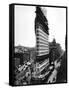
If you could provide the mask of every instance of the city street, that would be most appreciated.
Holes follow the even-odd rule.
[[[57,78],[58,69],[61,65],[61,64],[60,60],[58,63],[57,61],[57,59],[54,63],[55,67],[52,73],[49,77],[47,83],[55,83]]]

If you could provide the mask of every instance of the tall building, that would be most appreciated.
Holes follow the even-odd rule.
[[[43,13],[41,8],[40,7],[36,7],[36,12],[35,25],[36,41],[36,47],[37,57],[36,55],[37,61],[41,61],[48,58],[49,56],[49,39],[48,41],[49,37],[49,34],[48,21],[46,17],[44,15],[44,13]]]
[[[48,41],[49,37],[49,34],[48,21],[46,17],[43,12],[42,8],[38,7],[36,7],[36,12],[35,25],[36,41],[36,62],[40,63],[39,64],[38,69],[39,67],[39,71],[41,74],[45,74],[47,72],[49,65],[49,39]]]

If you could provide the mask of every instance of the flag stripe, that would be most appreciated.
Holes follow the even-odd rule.
[[[41,48],[43,47],[38,47],[35,49],[40,50],[49,50],[49,48],[48,47],[44,48],[46,47]]]
[[[38,41],[37,39],[37,45],[41,44],[48,45],[49,45],[48,41],[46,42],[42,41]]]
[[[38,51],[37,49],[37,53],[41,54],[45,53],[49,53],[49,50],[43,51],[45,50],[41,51],[42,50]]]
[[[44,51],[50,50],[47,48],[39,48],[41,47],[37,48],[37,50]]]
[[[40,56],[49,54],[49,51],[45,52],[38,52],[37,50],[37,56]]]
[[[41,37],[39,39],[39,36],[36,37],[37,40],[41,40],[45,42],[49,41],[47,40],[49,39],[45,39]]]
[[[49,35],[49,34],[47,30],[46,32],[46,30],[43,26],[42,24],[38,23],[37,24],[37,29],[39,29],[43,31],[44,33],[48,33],[47,35]]]
[[[35,34],[38,35],[35,37],[40,37],[46,40],[48,40],[48,37],[40,33]]]
[[[43,30],[44,28],[42,24],[38,23],[37,25],[36,34],[36,45],[37,43],[36,48],[37,52],[36,50],[37,54],[37,56],[41,56],[49,54],[49,42],[48,38],[49,40],[49,35],[45,32],[44,31],[46,30]]]
[[[47,47],[48,46],[49,48],[49,44],[45,44],[41,43],[38,44],[37,42],[37,47]]]
[[[37,30],[37,34],[39,32],[44,35],[48,37],[48,34],[47,34],[39,28]]]

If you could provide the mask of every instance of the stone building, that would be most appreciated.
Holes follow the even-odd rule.
[[[47,72],[49,68],[49,34],[48,21],[46,17],[44,12],[43,11],[41,7],[37,6],[36,9],[36,14],[35,23],[35,27],[36,41],[36,62],[38,63],[38,67],[37,65],[36,70],[38,70],[37,74],[39,78],[41,75],[42,77],[42,78],[46,76],[47,74]]]
[[[50,64],[53,63],[54,63],[54,61],[60,57],[62,55],[63,51],[59,43],[56,43],[56,40],[54,38],[53,41],[49,43],[49,54]]]
[[[36,7],[36,12],[35,25],[36,41],[36,50],[37,56],[36,54],[36,59],[39,63],[39,61],[44,61],[42,60],[48,59],[49,55],[49,39],[48,41],[49,37],[49,34],[48,21],[42,10],[42,8],[38,7]]]

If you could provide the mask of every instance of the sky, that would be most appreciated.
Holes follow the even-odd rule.
[[[36,17],[35,11],[35,7],[33,6],[24,6],[16,5],[15,8],[15,46],[21,45],[22,46],[31,47],[35,47],[36,43],[35,34],[35,27],[34,29],[35,25],[35,15]]]
[[[33,6],[22,6],[16,5],[15,8],[15,46],[19,46],[18,45],[30,47],[35,47],[36,43],[35,30],[35,19],[36,15],[35,12],[36,8]],[[48,20],[49,32],[49,39],[50,43],[53,39],[54,38],[55,38],[57,43],[61,43],[60,44],[63,50],[65,50],[65,42],[66,28],[66,9],[64,8],[60,8],[48,7],[44,7],[41,9],[45,9],[43,11]]]
[[[49,35],[50,33],[49,38],[50,43],[53,39],[54,38],[55,38],[57,43],[61,43],[60,44],[63,50],[65,50],[65,42],[66,28],[66,9],[62,8],[52,8],[54,7],[50,8],[52,7],[48,7],[46,8],[47,12],[47,16],[49,27]]]

